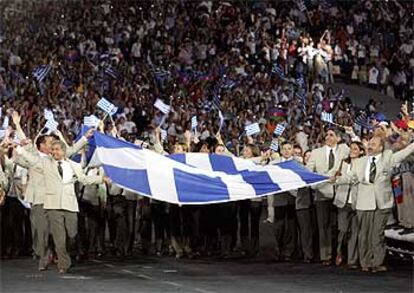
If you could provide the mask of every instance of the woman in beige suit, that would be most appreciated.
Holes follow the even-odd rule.
[[[357,185],[349,183],[345,175],[349,173],[353,168],[356,159],[365,155],[365,150],[363,144],[360,142],[352,142],[350,146],[350,154],[348,158],[344,160],[339,169],[335,182],[336,193],[333,201],[334,205],[338,207],[338,238],[336,264],[338,266],[342,265],[344,253],[344,246],[347,245],[347,265],[349,269],[357,269],[358,259],[357,243],[358,233],[358,222],[355,208],[357,189]]]

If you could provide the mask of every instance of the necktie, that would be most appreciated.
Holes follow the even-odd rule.
[[[370,165],[369,182],[372,183],[374,183],[375,178],[376,174],[376,170],[375,157],[373,157]]]
[[[331,149],[329,154],[328,169],[331,170],[334,166],[335,161],[335,157],[333,151],[333,149]]]
[[[60,161],[58,161],[58,171],[61,178],[63,178],[63,173],[62,162]]]

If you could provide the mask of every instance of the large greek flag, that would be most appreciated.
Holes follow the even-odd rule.
[[[195,153],[180,154],[167,157],[118,139],[95,132],[94,138],[96,145],[93,161],[102,164],[106,174],[111,178],[113,182],[123,188],[161,201],[183,205],[190,204],[206,204],[254,198],[274,194],[315,184],[325,181],[328,178],[311,172],[299,164],[293,161],[289,161],[273,165],[260,166],[251,161],[222,155]]]

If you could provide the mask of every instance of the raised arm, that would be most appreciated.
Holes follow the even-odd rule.
[[[413,142],[403,149],[399,151],[394,153],[392,156],[393,166],[394,166],[400,163],[410,156],[410,155],[414,153],[414,142]]]

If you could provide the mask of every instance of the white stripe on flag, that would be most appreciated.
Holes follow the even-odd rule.
[[[248,124],[245,128],[246,134],[248,136],[254,135],[260,132],[260,127],[258,123],[254,123],[249,125]]]
[[[165,104],[162,100],[159,99],[158,98],[154,104],[154,108],[155,107],[159,110],[164,114],[168,114],[170,112],[171,108],[169,105]]]

